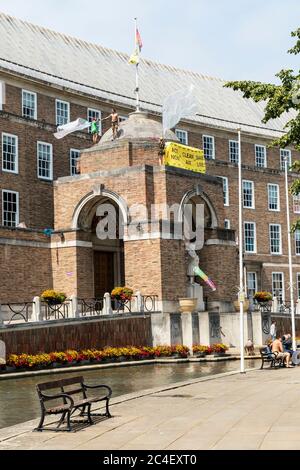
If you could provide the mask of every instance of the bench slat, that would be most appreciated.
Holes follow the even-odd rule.
[[[65,386],[83,383],[83,377],[81,376],[79,377],[75,377],[63,379],[55,381],[47,382],[39,384],[37,384],[37,386],[41,391],[56,388],[60,388]]]

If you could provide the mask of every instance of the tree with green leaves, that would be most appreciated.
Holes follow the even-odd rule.
[[[243,92],[243,98],[252,98],[255,102],[266,101],[265,112],[262,122],[266,123],[271,119],[279,118],[283,113],[290,112],[291,117],[287,122],[285,126],[286,133],[281,137],[272,141],[269,146],[279,146],[281,149],[291,145],[300,151],[300,70],[294,71],[291,69],[283,69],[275,75],[281,80],[281,85],[269,84],[252,81],[229,81],[223,86]],[[287,52],[295,55],[300,54],[300,27],[297,30],[292,32],[291,36],[296,38],[296,44]],[[292,184],[290,188],[291,194],[296,195],[300,194],[300,179],[296,179]],[[298,160],[293,163],[292,168],[294,172],[300,173],[300,161]],[[300,220],[293,224],[293,231],[300,228]]]

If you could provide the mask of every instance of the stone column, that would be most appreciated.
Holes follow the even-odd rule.
[[[190,312],[186,312],[181,314],[182,328],[182,333],[183,345],[189,347],[191,357],[193,354],[193,339],[192,318],[192,313]]]
[[[111,304],[111,297],[109,293],[105,293],[104,295],[104,299],[103,312],[105,315],[112,315],[113,313],[113,312]]]
[[[208,312],[199,312],[199,324],[200,340],[200,344],[205,345],[209,345],[210,343],[209,324],[209,316]]]
[[[259,346],[263,345],[263,340],[262,321],[262,316],[260,311],[253,311],[252,314],[252,319],[253,337],[253,341],[254,345],[259,345]]]
[[[32,319],[34,322],[43,321],[42,314],[41,305],[41,301],[40,297],[36,296],[33,300],[33,312]]]
[[[70,318],[79,318],[80,314],[79,316],[78,304],[78,300],[77,296],[73,295],[70,298],[71,302],[70,307]]]

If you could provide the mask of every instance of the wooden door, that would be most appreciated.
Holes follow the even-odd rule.
[[[95,298],[102,298],[105,293],[108,292],[110,293],[114,287],[114,253],[110,252],[94,251],[94,282]]]

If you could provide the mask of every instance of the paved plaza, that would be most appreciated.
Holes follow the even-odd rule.
[[[37,420],[0,430],[0,450],[38,449],[107,450],[145,450],[221,449],[300,449],[300,367],[293,369],[252,370],[243,375],[235,373],[221,374],[212,378],[197,379],[162,388],[158,388],[116,398],[112,402],[111,410],[113,418],[104,420],[74,433],[32,432]],[[127,378],[130,380],[130,370]]]

